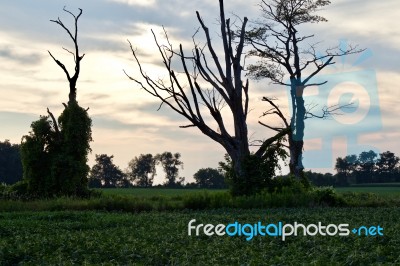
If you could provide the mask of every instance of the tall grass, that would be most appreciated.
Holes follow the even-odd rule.
[[[400,197],[386,197],[371,193],[356,193],[352,192],[342,193],[337,193],[331,188],[319,188],[303,192],[295,193],[292,191],[284,189],[279,192],[275,192],[271,193],[265,192],[250,196],[246,196],[234,197],[226,191],[203,191],[177,195],[157,195],[142,197],[144,196],[110,195],[102,195],[88,199],[63,197],[51,199],[45,199],[27,200],[25,199],[13,200],[6,199],[0,200],[0,211],[62,211],[66,210],[87,211],[91,210],[132,212],[182,210],[187,209],[195,210],[228,208],[251,209],[287,207],[337,207],[335,206],[361,207],[400,206]]]

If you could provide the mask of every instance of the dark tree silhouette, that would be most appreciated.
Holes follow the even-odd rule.
[[[95,155],[96,164],[92,168],[90,172],[89,181],[89,187],[98,187],[113,188],[117,187],[124,186],[125,175],[113,162],[113,155],[109,156],[105,154]]]
[[[183,184],[184,178],[177,179],[179,175],[179,167],[183,168],[183,162],[180,160],[181,154],[179,153],[172,154],[171,152],[165,152],[161,154],[157,154],[154,159],[159,163],[160,163],[166,175],[166,180],[167,178],[165,185],[168,187],[172,187]]]
[[[243,181],[241,185],[258,187],[255,183],[250,181],[252,173],[247,173],[243,167],[244,160],[250,156],[247,123],[247,118],[249,111],[249,82],[242,79],[243,63],[243,53],[245,37],[245,30],[248,19],[244,18],[240,27],[239,36],[233,34],[231,21],[225,17],[223,1],[219,0],[220,20],[220,37],[222,41],[223,55],[218,57],[208,28],[197,11],[196,15],[206,39],[206,45],[202,46],[194,41],[194,48],[191,55],[185,54],[181,44],[178,51],[173,50],[172,45],[169,41],[166,33],[167,45],[160,45],[153,31],[152,32],[160,53],[164,66],[168,73],[168,81],[152,79],[142,67],[135,49],[130,45],[133,56],[138,66],[143,80],[139,80],[128,75],[130,79],[134,81],[147,92],[161,101],[161,105],[166,105],[173,110],[187,119],[190,123],[182,128],[196,127],[204,134],[224,147],[232,160],[235,175],[237,179]],[[262,143],[255,156],[259,158],[263,157],[274,142],[278,140],[288,132],[284,131]],[[183,75],[172,69],[176,56],[183,69]],[[227,128],[232,120],[233,128]],[[226,106],[226,112],[221,111]],[[210,114],[212,119],[207,119]]]
[[[194,179],[196,180],[197,185],[201,188],[212,188],[217,189],[226,188],[227,186],[224,180],[224,175],[219,170],[211,168],[202,168],[197,171],[194,175]]]
[[[65,66],[49,52],[54,61],[61,67],[66,74],[70,89],[68,105],[63,103],[65,109],[57,120],[47,107],[48,116],[43,116],[37,121],[33,122],[31,126],[32,130],[29,135],[23,137],[21,146],[24,177],[28,185],[28,193],[42,197],[63,195],[88,196],[87,183],[87,177],[90,169],[87,164],[88,158],[88,153],[91,151],[89,142],[92,141],[91,128],[92,122],[86,110],[79,106],[76,100],[76,85],[80,71],[80,62],[84,56],[79,55],[77,38],[78,28],[78,20],[82,13],[80,8],[77,16],[64,8],[64,11],[74,16],[75,26],[74,34],[66,27],[60,19],[51,21],[57,23],[67,32],[74,42],[75,49],[75,53],[70,52],[67,48],[63,48],[74,56],[75,66],[75,74],[71,76]]]
[[[376,164],[378,178],[378,182],[392,182],[396,181],[396,169],[399,166],[400,158],[393,153],[394,152],[387,151],[386,152],[380,153],[379,158]]]
[[[339,182],[343,182],[343,181],[338,179],[338,177],[333,175],[330,173],[326,173],[324,174],[320,173],[316,173],[309,170],[305,172],[306,175],[309,180],[313,185],[321,187],[328,186],[338,186],[336,185],[342,186],[346,186],[347,184],[346,179],[345,182],[343,184]]]
[[[253,28],[246,33],[246,40],[252,45],[253,49],[249,54],[259,58],[259,62],[248,67],[250,76],[256,79],[269,78],[273,83],[290,87],[290,99],[292,107],[292,113],[290,119],[286,119],[282,116],[284,127],[268,127],[280,133],[290,127],[288,140],[290,153],[290,172],[298,177],[303,176],[303,168],[302,160],[303,152],[305,121],[306,117],[324,117],[335,112],[341,106],[324,107],[322,115],[315,115],[307,110],[302,93],[307,87],[321,85],[326,83],[313,83],[312,79],[326,67],[335,63],[334,58],[363,51],[354,46],[342,51],[339,47],[327,49],[323,55],[317,54],[316,48],[317,44],[302,45],[305,41],[309,41],[315,35],[300,35],[300,25],[311,23],[326,22],[325,18],[315,14],[319,9],[330,4],[329,0],[270,0],[261,2],[260,6],[263,19],[254,23]],[[288,76],[289,82],[284,81]],[[274,105],[273,109],[278,108]]]
[[[59,18],[56,20],[49,20],[61,26],[67,33],[72,40],[74,44],[74,50],[73,52],[64,47],[62,48],[73,56],[75,65],[74,69],[74,73],[75,74],[71,75],[63,63],[62,63],[54,57],[50,51],[48,51],[49,54],[57,64],[64,72],[69,82],[69,103],[76,102],[77,90],[76,85],[80,72],[80,62],[83,58],[85,54],[79,55],[78,36],[78,21],[82,13],[82,9],[79,8],[79,12],[77,16],[71,12],[64,7],[63,10],[69,14],[74,18],[74,30],[72,31],[65,26],[63,22]]]
[[[355,155],[349,155],[343,158],[339,157],[336,161],[335,168],[337,171],[338,184],[342,186],[345,186],[352,182],[351,178],[357,166],[357,156]]]
[[[156,173],[156,158],[151,154],[142,154],[138,157],[136,157],[129,162],[128,167],[127,175],[130,180],[136,183],[137,186],[144,187],[151,187],[153,184],[154,177]]]
[[[368,183],[375,182],[374,178],[376,167],[376,165],[378,154],[371,150],[369,151],[365,151],[360,153],[358,157],[357,164],[357,176],[356,174],[357,183]]]
[[[7,139],[3,142],[0,141],[0,184],[2,183],[9,184],[13,184],[21,180],[22,180],[22,166],[20,152],[20,145],[15,144],[11,144]]]

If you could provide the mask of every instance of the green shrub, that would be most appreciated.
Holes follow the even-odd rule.
[[[279,159],[285,159],[288,155],[286,151],[283,148],[279,140],[276,144],[271,144],[262,155],[252,154],[245,157],[241,163],[242,175],[238,175],[234,170],[234,164],[228,155],[225,155],[225,162],[219,162],[220,167],[224,172],[227,185],[228,183],[232,196],[253,195],[265,189],[272,191],[274,190],[274,183],[273,178],[277,169],[280,169]]]
[[[70,196],[88,196],[87,179],[89,168],[87,164],[87,156],[90,150],[89,144],[92,139],[91,134],[91,128],[92,122],[86,111],[75,102],[70,102],[58,119],[59,126],[47,116],[41,116],[38,121],[33,122],[31,126],[32,130],[29,135],[23,137],[21,148],[21,154],[23,169],[24,180],[27,185],[27,191],[30,196],[37,197],[51,197],[63,195]]]
[[[312,192],[313,196],[314,194],[316,204],[319,206],[323,205],[330,206],[344,206],[347,204],[342,196],[338,195],[332,187],[327,187],[325,188],[315,188]]]
[[[28,186],[27,182],[23,181],[20,181],[14,184],[15,185],[10,186],[10,193],[12,193],[15,197],[19,199],[24,198],[26,198],[28,193]]]

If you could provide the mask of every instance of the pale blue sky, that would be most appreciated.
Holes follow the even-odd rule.
[[[167,1],[153,0],[146,1],[134,0],[35,0],[0,0],[0,7],[0,127],[0,140],[8,139],[15,143],[20,142],[22,136],[28,133],[31,122],[46,113],[47,106],[57,115],[63,110],[61,103],[67,101],[68,87],[64,74],[48,55],[46,50],[51,50],[54,55],[70,66],[71,59],[61,47],[71,47],[71,42],[60,28],[48,20],[59,17],[68,25],[72,19],[62,11],[64,4],[70,11],[76,11],[79,6],[83,11],[79,26],[80,48],[86,55],[82,62],[82,72],[78,85],[78,102],[85,107],[89,107],[94,122],[91,164],[96,153],[114,154],[116,162],[123,170],[130,159],[142,153],[159,153],[164,151],[181,152],[185,167],[181,174],[190,180],[194,172],[203,167],[217,167],[217,163],[223,158],[224,150],[193,128],[181,129],[177,126],[186,124],[184,120],[165,107],[157,113],[158,103],[123,75],[123,68],[133,75],[137,75],[126,40],[129,39],[138,50],[146,68],[155,78],[164,77],[157,52],[150,34],[150,28],[160,33],[160,25],[165,25],[176,48],[180,42],[190,50],[192,35],[198,26],[194,11],[199,11],[213,32],[218,32],[218,11],[217,0],[194,1],[174,0]],[[369,49],[369,56],[359,55],[349,57],[322,73],[327,77],[349,72],[354,73],[355,81],[363,79],[362,73],[367,70],[372,71],[376,85],[371,88],[379,101],[380,112],[371,114],[378,118],[367,120],[378,125],[372,127],[361,124],[349,134],[344,126],[341,132],[334,133],[332,121],[315,121],[307,124],[307,130],[314,139],[306,142],[306,150],[328,147],[332,157],[345,155],[347,142],[375,148],[380,151],[390,150],[400,155],[398,115],[400,111],[399,102],[400,66],[398,62],[400,51],[400,39],[398,17],[400,2],[395,0],[375,1],[340,0],[334,2],[320,13],[328,19],[327,23],[309,25],[301,30],[315,33],[315,41],[323,41],[322,47],[334,46],[344,39]],[[270,85],[268,81],[256,82],[251,81],[252,109],[249,119],[251,139],[265,138],[272,133],[257,125],[257,119],[265,107],[260,101],[262,96],[278,96],[282,107],[286,108],[288,103],[284,89]],[[242,1],[234,0],[224,3],[228,15],[235,14],[255,19],[259,16],[258,1]],[[319,153],[310,153],[304,164],[312,165],[322,157]],[[356,66],[352,66],[360,57],[366,59]],[[360,96],[359,102],[362,107],[366,100]],[[203,41],[199,34],[199,41]]]

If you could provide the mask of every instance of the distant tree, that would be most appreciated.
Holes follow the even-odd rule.
[[[362,152],[358,156],[354,155],[347,156],[344,158],[337,158],[336,165],[337,174],[336,175],[339,181],[340,185],[343,185],[345,180],[347,184],[354,183],[379,183],[396,182],[400,181],[399,175],[400,159],[393,152],[388,151],[378,154],[371,150]]]
[[[75,66],[73,75],[72,76],[63,63],[58,60],[49,52],[50,56],[65,73],[69,84],[69,99],[68,104],[63,103],[65,109],[59,117],[58,122],[47,107],[47,112],[48,116],[43,116],[37,121],[33,122],[31,126],[32,130],[29,135],[23,137],[21,146],[23,167],[24,171],[24,178],[28,185],[28,193],[40,196],[72,195],[83,196],[87,195],[87,179],[90,168],[87,164],[88,158],[88,154],[91,150],[89,144],[92,140],[91,129],[92,121],[88,115],[87,110],[79,106],[76,100],[76,85],[80,72],[80,62],[83,58],[84,54],[80,56],[77,37],[78,31],[78,20],[82,13],[80,8],[77,16],[64,8],[64,11],[74,17],[74,30],[70,31],[59,18],[51,21],[61,26],[67,33],[74,43],[74,53],[64,47],[64,49],[73,56]]]
[[[378,178],[377,182],[392,182],[396,181],[396,172],[398,165],[399,167],[400,158],[396,156],[395,155],[395,154],[389,151],[385,151],[387,152],[380,153],[379,158],[376,163],[376,170]]]
[[[186,188],[193,189],[198,188],[199,187],[197,183],[193,182],[188,182],[190,183],[186,183],[184,187]]]
[[[281,133],[290,128],[288,141],[290,154],[289,172],[300,178],[304,168],[302,163],[304,142],[305,118],[310,117],[325,117],[333,113],[341,107],[336,106],[326,107],[321,115],[313,114],[306,110],[303,92],[307,87],[325,84],[327,82],[316,83],[312,79],[328,66],[334,64],[334,58],[363,51],[354,46],[344,50],[338,47],[328,49],[322,54],[317,52],[317,43],[310,40],[315,35],[303,33],[305,25],[309,24],[328,21],[323,17],[315,14],[322,8],[330,4],[330,0],[262,0],[260,4],[262,19],[254,23],[252,28],[246,34],[246,41],[252,45],[253,49],[249,54],[258,57],[259,61],[248,67],[249,75],[256,79],[268,78],[275,84],[286,86],[290,88],[291,116],[289,120],[280,115],[284,123],[283,128],[267,126],[269,128]],[[277,115],[274,111],[265,113]],[[269,98],[263,98],[270,103]],[[277,107],[273,105],[273,110]]]
[[[179,153],[172,154],[171,152],[165,152],[161,154],[157,154],[155,158],[158,163],[160,163],[166,175],[166,181],[165,186],[170,187],[178,186],[182,184],[184,180],[184,179],[181,178],[177,180],[179,173],[179,167],[183,169],[183,162],[180,160],[181,154]]]
[[[355,155],[349,155],[343,158],[339,157],[336,161],[335,168],[337,171],[337,182],[339,186],[346,186],[351,183],[354,183],[354,180],[352,180],[352,176],[353,176],[357,166],[357,156]]]
[[[138,157],[136,157],[129,162],[127,175],[129,179],[136,183],[137,186],[144,187],[151,187],[153,184],[154,177],[156,173],[156,158],[151,154],[142,154]]]
[[[323,173],[316,173],[309,170],[305,172],[306,175],[309,180],[313,185],[321,187],[322,186],[336,186],[337,184],[337,178],[330,173],[321,174]]]
[[[89,183],[91,187],[100,187],[111,188],[120,187],[125,185],[125,176],[123,172],[113,163],[113,155],[109,156],[105,154],[96,155],[96,160],[95,158],[96,164],[91,168],[89,179]]]
[[[357,173],[356,177],[357,183],[369,183],[376,182],[375,178],[374,177],[375,175],[376,165],[378,154],[371,150],[369,152],[365,151],[360,153],[358,157],[357,164]]]
[[[10,185],[22,180],[22,176],[23,176],[21,159],[20,154],[20,145],[16,144],[11,144],[8,139],[3,142],[0,141],[0,184],[3,183]]]
[[[226,188],[227,186],[225,183],[224,179],[224,175],[219,170],[211,168],[205,168],[198,170],[194,175],[194,179],[196,180],[196,184],[201,188],[213,188],[217,189]]]

